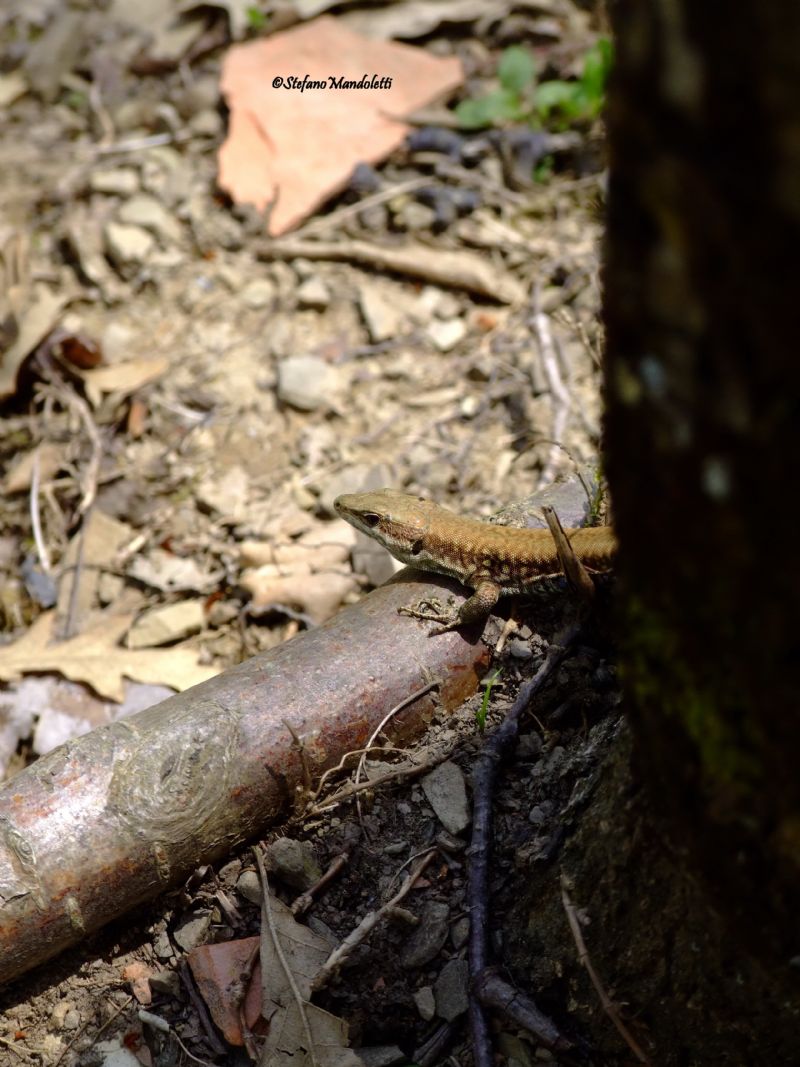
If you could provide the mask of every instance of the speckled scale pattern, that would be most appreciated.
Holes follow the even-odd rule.
[[[396,558],[411,565],[453,576],[472,588],[480,581],[495,582],[502,594],[525,592],[544,576],[561,573],[554,541],[548,529],[525,529],[502,526],[460,516],[428,500],[389,489],[339,497],[334,505],[341,516],[385,546]],[[591,570],[604,571],[611,567],[617,544],[612,527],[604,526],[565,530],[578,558]]]

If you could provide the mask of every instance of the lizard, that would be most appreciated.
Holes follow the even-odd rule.
[[[339,496],[334,502],[335,511],[349,523],[382,544],[396,559],[413,567],[453,577],[474,591],[456,613],[400,609],[405,614],[439,623],[431,634],[440,634],[475,623],[484,622],[502,595],[530,593],[537,582],[560,573],[560,565],[554,540],[549,530],[503,526],[459,515],[425,498],[387,488]],[[589,572],[607,570],[611,567],[618,542],[611,526],[598,526],[564,530],[574,551]]]

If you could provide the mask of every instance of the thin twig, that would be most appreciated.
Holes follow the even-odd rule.
[[[551,447],[549,455],[539,479],[537,488],[551,484],[555,476],[558,459],[558,450],[561,446],[571,405],[571,397],[563,382],[560,371],[549,318],[541,309],[540,294],[536,286],[533,299],[534,307],[531,324],[537,340],[542,365],[553,400],[553,420],[551,436],[556,443]]]
[[[470,914],[469,965],[471,982],[475,982],[488,965],[489,895],[489,866],[493,828],[493,814],[492,810],[494,787],[500,764],[515,742],[519,731],[519,719],[534,696],[552,676],[581,632],[580,624],[574,622],[551,643],[544,661],[534,676],[521,687],[514,702],[505,719],[484,745],[473,770],[473,826],[468,873],[467,902]],[[488,1022],[483,1006],[476,996],[470,996],[470,1014],[474,1067],[492,1067],[493,1057]]]
[[[439,680],[432,680],[406,697],[391,709],[378,724],[368,740],[357,765],[354,781],[356,790],[359,786],[361,777],[364,772],[367,754],[386,725],[402,709],[440,684]],[[357,809],[359,820],[363,819],[360,804],[360,796],[357,796]]]
[[[134,998],[131,994],[125,1002],[120,1005],[92,1036],[93,1045],[101,1035],[132,1002]],[[54,1062],[52,1067],[58,1067],[64,1057],[82,1036],[85,1032],[89,1024],[89,1020],[87,1023],[78,1030],[71,1040],[64,1048]]]
[[[305,1007],[306,1003],[301,994],[280,943],[275,925],[271,907],[269,886],[267,873],[261,849],[254,847],[253,851],[257,865],[262,888],[263,915],[272,940],[274,950],[283,971],[287,983],[294,998],[304,1032],[306,1043],[306,1051],[311,1063],[312,1067],[319,1067],[315,1052],[315,1044]]]
[[[336,807],[345,800],[356,794],[368,789],[377,789],[390,782],[400,780],[404,778],[416,776],[435,767],[444,757],[424,761],[418,765],[396,768],[372,779],[368,779],[357,784],[352,782],[344,786],[323,803],[314,806],[307,810],[306,815],[318,815]]]
[[[37,555],[42,571],[46,574],[50,574],[52,569],[49,553],[42,533],[39,498],[40,488],[40,452],[38,447],[34,454],[31,479],[30,500],[30,513],[32,528]]]
[[[358,945],[362,943],[383,918],[392,912],[397,905],[410,891],[437,851],[435,848],[429,850],[397,893],[387,902],[378,909],[367,914],[348,936],[330,955],[314,978],[311,985],[312,991],[317,991],[325,986],[344,963]]]
[[[577,913],[567,891],[566,880],[562,874],[561,883],[561,899],[578,953],[579,962],[584,966],[597,993],[603,1008],[626,1043],[638,1060],[642,1063],[652,1067],[651,1062],[641,1048],[620,1017],[616,1007],[606,991],[593,966],[583,938]]]

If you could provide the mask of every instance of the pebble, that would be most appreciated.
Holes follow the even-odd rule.
[[[259,278],[248,283],[240,290],[240,298],[246,306],[252,309],[259,309],[270,305],[275,295],[275,285],[269,278]]]
[[[256,872],[251,870],[246,870],[239,878],[236,884],[237,891],[248,901],[255,904],[261,904],[263,897],[260,880]]]
[[[452,959],[445,964],[436,981],[434,988],[437,1015],[448,1022],[452,1021],[467,1011],[469,1004],[468,989],[469,979],[469,967],[466,959]]]
[[[322,874],[310,843],[288,838],[278,838],[269,847],[267,862],[268,869],[286,884],[302,892],[318,882]]]
[[[173,215],[165,209],[158,199],[148,194],[139,194],[132,197],[123,204],[118,213],[119,222],[141,227],[154,233],[165,240],[176,242],[180,240],[181,234],[181,226]]]
[[[128,197],[139,191],[140,181],[137,171],[131,168],[118,168],[113,169],[96,170],[91,173],[89,180],[89,185],[92,192]]]
[[[329,306],[331,298],[330,292],[326,284],[318,276],[312,276],[303,281],[295,292],[298,305],[301,309],[309,309],[321,311]]]
[[[367,283],[361,286],[358,298],[360,311],[364,321],[371,342],[378,343],[395,336],[399,333],[403,319],[401,312],[379,288]]]
[[[104,228],[104,238],[108,254],[122,275],[128,275],[133,272],[147,259],[154,247],[154,238],[148,231],[136,226],[113,222],[108,222]]]
[[[439,351],[446,352],[454,348],[466,335],[467,328],[463,320],[459,318],[443,320],[434,320],[426,327],[426,334]]]
[[[446,761],[437,767],[422,779],[421,784],[424,794],[442,825],[453,835],[464,831],[471,821],[464,777],[459,767],[451,761]]]
[[[208,108],[200,111],[191,117],[188,124],[190,130],[194,135],[209,137],[217,137],[222,131],[222,119],[218,112],[212,108]]]
[[[420,1017],[425,1021],[429,1021],[434,1017],[436,1008],[433,988],[429,986],[425,986],[413,993],[413,999]]]
[[[423,906],[420,924],[405,944],[400,960],[402,966],[409,969],[420,967],[432,961],[444,945],[449,931],[449,909],[447,904],[436,901],[430,901]]]
[[[181,948],[188,952],[206,942],[211,922],[210,913],[204,912],[199,914],[191,914],[180,920],[175,929],[173,935],[175,941]]]
[[[299,410],[312,411],[330,403],[332,394],[338,383],[338,376],[334,367],[325,361],[315,356],[291,356],[278,363],[277,393],[280,400]]]

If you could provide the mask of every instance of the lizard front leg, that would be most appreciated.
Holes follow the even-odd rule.
[[[431,630],[430,635],[437,635],[479,622],[485,621],[501,595],[501,587],[495,582],[489,579],[482,579],[475,585],[473,594],[462,604],[458,612],[445,613],[437,601],[426,601],[420,604],[417,609],[407,608],[400,608],[399,613],[420,619],[443,624]],[[423,605],[427,605],[432,610],[424,610]]]

